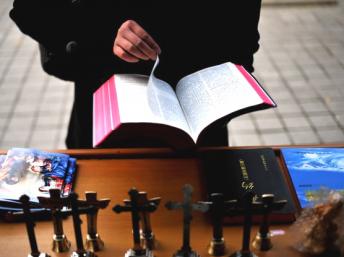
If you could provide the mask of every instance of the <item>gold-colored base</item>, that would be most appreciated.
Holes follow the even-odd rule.
[[[225,255],[227,250],[226,247],[224,239],[222,237],[221,241],[216,241],[212,240],[209,245],[208,248],[208,254],[211,255],[216,256],[220,256]]]
[[[200,257],[200,256],[197,252],[193,251],[186,253],[182,251],[180,251],[176,252],[173,256],[174,257]]]
[[[255,254],[251,252],[246,252],[238,251],[229,256],[232,257],[257,257],[257,255],[255,255]]]
[[[147,249],[146,249],[140,253],[136,253],[134,250],[130,249],[126,252],[125,257],[154,257],[153,252]]]
[[[157,249],[157,242],[156,242],[154,234],[149,238],[147,238],[147,239],[142,236],[142,233],[140,236],[142,246],[146,249],[152,250]]]
[[[73,252],[71,256],[72,257],[96,257],[98,256],[94,253],[89,251],[85,251],[81,252]]]
[[[88,233],[86,239],[86,250],[93,252],[95,252],[100,251],[104,249],[104,243],[98,234],[97,233],[95,237],[91,237]]]
[[[255,238],[252,243],[252,246],[256,249],[262,251],[267,251],[271,249],[273,245],[272,246],[271,236],[269,232],[265,237],[262,237],[260,233],[258,232]]]
[[[51,256],[46,253],[40,253],[34,254],[32,253],[27,256],[29,257],[49,257]]]
[[[53,251],[57,253],[66,252],[70,249],[71,243],[70,243],[65,235],[61,236],[54,235],[53,237],[52,250]]]

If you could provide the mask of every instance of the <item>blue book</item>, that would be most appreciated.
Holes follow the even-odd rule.
[[[321,195],[321,192],[325,190],[332,190],[344,192],[344,148],[283,148],[281,151],[291,178],[291,180],[302,208],[311,207],[315,204]]]
[[[75,179],[76,173],[76,158],[74,158],[70,157],[68,161],[68,167],[65,176],[64,180],[63,189],[62,188],[63,195],[67,196],[72,191],[73,183]]]

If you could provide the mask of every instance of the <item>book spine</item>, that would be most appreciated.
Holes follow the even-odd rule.
[[[93,95],[94,102],[93,107],[93,146],[96,147],[100,145],[110,133],[117,128],[120,124],[120,119],[118,101],[116,92],[115,77],[116,76],[112,76],[109,80],[104,83]]]
[[[104,133],[103,118],[103,111],[101,98],[102,90],[103,86],[102,86],[94,93],[93,98],[93,145],[94,147],[98,145],[98,144],[101,140],[105,132]]]
[[[102,87],[101,93],[102,109],[103,117],[104,135],[105,133],[106,135],[111,128],[110,120],[109,103],[108,99],[112,96],[107,96],[109,84],[109,81]]]
[[[110,133],[117,128],[118,128],[121,123],[120,119],[119,108],[118,98],[117,96],[116,89],[115,76],[112,76],[110,79],[106,89],[107,91],[103,93],[108,97],[107,102],[107,108],[105,109],[107,113],[109,123],[107,124],[109,125],[108,129],[108,133]]]

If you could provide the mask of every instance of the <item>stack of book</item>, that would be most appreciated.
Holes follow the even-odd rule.
[[[18,200],[21,195],[25,194],[29,196],[33,208],[40,208],[37,196],[49,196],[49,189],[60,189],[62,195],[66,196],[71,192],[76,170],[76,159],[66,154],[58,153],[46,152],[35,149],[25,148],[12,148],[4,155],[0,155],[0,214],[7,214],[13,212],[21,211],[21,206]]]

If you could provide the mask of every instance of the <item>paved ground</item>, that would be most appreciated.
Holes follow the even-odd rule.
[[[257,112],[236,118],[229,124],[231,145],[261,145],[327,143],[344,143],[344,0],[339,0],[337,5],[271,5],[263,7],[260,24],[261,40],[261,47],[255,58],[256,76],[279,105],[277,109]],[[0,0],[0,149],[6,149],[13,147],[34,147],[46,149],[65,148],[64,140],[73,96],[73,89],[71,84],[46,75],[41,70],[37,46],[34,41],[20,33],[7,15],[13,0]]]

